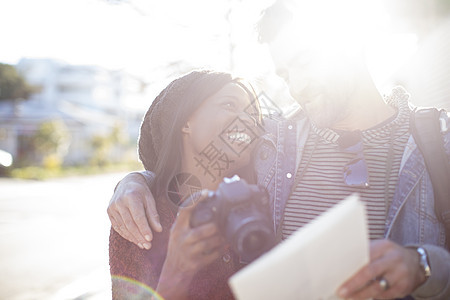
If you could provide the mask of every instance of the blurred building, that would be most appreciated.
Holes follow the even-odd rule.
[[[62,120],[68,129],[70,137],[70,141],[64,160],[64,164],[83,164],[89,161],[92,150],[91,139],[97,135],[106,135],[110,133],[118,126],[131,141],[136,140],[143,113],[139,110],[133,109],[130,102],[139,102],[150,101],[143,93],[142,82],[121,71],[111,71],[95,66],[87,66],[71,65],[51,59],[23,59],[15,66],[31,85],[38,86],[41,91],[25,101],[3,101],[0,105],[0,148],[12,153],[15,158],[19,159],[29,150],[31,137],[42,122],[52,120]],[[117,157],[110,159],[120,159],[120,151],[115,151]]]

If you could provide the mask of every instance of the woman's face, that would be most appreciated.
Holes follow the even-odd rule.
[[[204,172],[220,180],[225,176],[230,176],[237,169],[245,165],[250,161],[251,153],[258,137],[259,129],[256,121],[253,116],[259,115],[254,103],[255,99],[251,98],[244,88],[235,83],[229,83],[211,97],[205,100],[191,116],[183,129],[185,136],[185,145],[190,148],[197,167],[202,168]]]

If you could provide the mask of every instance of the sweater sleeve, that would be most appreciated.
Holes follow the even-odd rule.
[[[159,233],[155,233],[152,242],[152,248],[148,250],[142,249],[120,236],[115,230],[111,228],[109,242],[109,257],[110,271],[112,283],[112,299],[149,299],[155,292],[166,256],[170,221],[165,214],[162,214],[161,223],[163,227],[163,232]]]

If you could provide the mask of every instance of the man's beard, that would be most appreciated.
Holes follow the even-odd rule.
[[[305,111],[311,122],[318,128],[333,128],[339,123],[347,118],[349,114],[348,100],[340,99],[340,101],[336,101],[325,96],[322,97],[320,105],[316,104],[307,104],[302,107]]]

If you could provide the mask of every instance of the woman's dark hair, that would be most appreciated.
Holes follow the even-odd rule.
[[[152,187],[156,197],[167,195],[169,183],[180,171],[183,154],[182,137],[182,128],[197,108],[207,99],[223,88],[226,84],[234,82],[242,86],[253,100],[252,104],[260,111],[256,95],[252,87],[239,78],[234,78],[228,73],[205,70],[193,71],[172,81],[155,99],[146,113],[141,125],[138,146],[139,157],[146,170],[154,171],[156,178]]]

